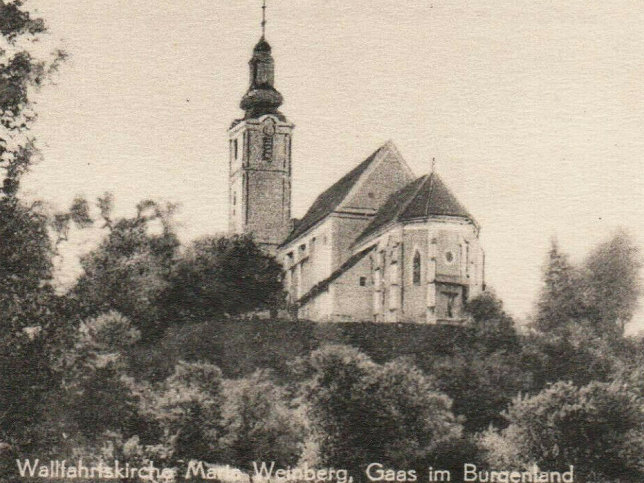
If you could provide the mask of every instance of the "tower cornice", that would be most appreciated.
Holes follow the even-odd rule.
[[[263,115],[257,118],[241,119],[236,120],[231,126],[228,131],[230,135],[234,135],[246,127],[259,127],[263,125],[266,119],[270,117],[275,121],[276,127],[280,128],[295,129],[295,124],[287,120],[284,116],[280,116],[271,113]]]

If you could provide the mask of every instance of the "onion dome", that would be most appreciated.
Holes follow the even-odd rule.
[[[240,106],[246,113],[245,118],[256,118],[269,113],[280,115],[278,108],[282,105],[283,101],[282,95],[274,88],[274,62],[271,52],[271,47],[263,35],[253,49],[253,56],[249,62],[250,74],[250,85],[248,90],[241,100]]]
[[[254,52],[258,53],[261,52],[267,52],[270,54],[271,51],[271,47],[269,43],[265,40],[264,36],[262,36],[259,42],[255,45],[254,50]]]

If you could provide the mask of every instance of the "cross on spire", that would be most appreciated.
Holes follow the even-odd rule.
[[[265,35],[266,17],[266,0],[263,0],[262,9],[262,20],[261,24],[262,32],[262,39]]]

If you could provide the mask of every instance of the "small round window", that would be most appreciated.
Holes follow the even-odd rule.
[[[445,260],[448,264],[452,264],[454,261],[455,257],[453,252],[451,251],[446,251],[444,257],[445,255]]]

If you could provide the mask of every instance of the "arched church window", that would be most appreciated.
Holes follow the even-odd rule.
[[[413,258],[412,276],[414,285],[421,285],[421,257],[420,252],[416,251]]]

